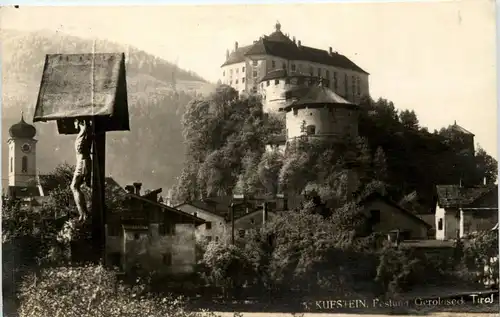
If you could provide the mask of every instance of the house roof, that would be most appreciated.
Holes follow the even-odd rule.
[[[193,221],[197,224],[201,224],[205,223],[205,220],[190,214],[182,211],[176,208],[168,206],[168,205],[148,199],[148,198],[144,197],[131,193],[127,193],[127,197],[128,196],[134,199],[140,200],[149,204],[150,204],[154,205],[163,209],[177,214]]]
[[[179,208],[181,206],[186,205],[190,205],[196,208],[212,214],[216,216],[224,218],[225,214],[219,211],[213,210],[213,209],[210,205],[205,202],[200,200],[196,200],[196,201],[187,202],[176,205],[175,208]]]
[[[9,198],[17,198],[30,197],[34,197],[41,196],[39,188],[36,186],[9,186],[8,189],[8,193],[7,193]]]
[[[232,52],[222,66],[243,62],[245,58],[257,55],[269,55],[283,58],[289,60],[299,60],[337,67],[369,74],[345,56],[336,52],[330,53],[324,50],[300,45],[296,44],[281,32],[280,28],[277,28],[276,31],[267,36],[263,36],[252,45],[241,47]]]
[[[420,218],[410,211],[404,208],[389,198],[377,192],[373,192],[362,199],[360,200],[359,205],[363,205],[363,204],[377,199],[381,200],[387,204],[397,209],[402,213],[419,223],[430,229],[432,226]]]
[[[437,195],[437,200],[439,207],[443,208],[458,207],[462,206],[464,207],[473,203],[480,198],[494,190],[498,190],[498,185],[492,185],[469,187],[461,187],[458,185],[436,185]]]
[[[475,135],[471,132],[460,126],[456,124],[456,121],[452,126],[451,124],[451,129],[455,131],[460,133],[474,136]]]
[[[129,124],[125,62],[125,53],[99,53],[95,54],[50,54],[46,56],[33,122],[54,120],[58,120],[59,133],[76,134],[76,129],[59,120],[81,117],[101,117],[103,122],[106,126],[106,131],[121,131],[130,129]]]

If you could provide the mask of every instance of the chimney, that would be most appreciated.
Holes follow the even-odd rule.
[[[333,55],[333,52],[332,47],[329,47],[329,54],[332,55]]]
[[[133,194],[134,192],[134,186],[132,185],[127,185],[126,184],[125,189],[129,194]]]
[[[302,41],[298,40],[298,47],[301,47],[301,42]]]
[[[226,52],[226,59],[229,59],[229,53],[230,55],[229,50],[230,49],[227,49]]]
[[[264,226],[267,222],[268,218],[268,203],[266,202],[264,202],[263,205],[262,213],[263,219],[262,225]]]
[[[294,35],[293,38],[293,43],[296,44],[296,39]]]
[[[238,43],[239,42],[235,41],[234,50],[236,51],[238,48]]]
[[[141,187],[142,187],[142,183],[136,182],[134,182],[133,185],[135,189],[135,194],[140,195]]]

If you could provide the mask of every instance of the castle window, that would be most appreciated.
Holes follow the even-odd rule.
[[[257,71],[253,71],[253,77],[256,78],[257,76]]]
[[[230,75],[234,74],[233,73],[233,69],[230,69]]]
[[[328,78],[329,80],[330,75],[328,70],[326,70],[326,78]]]
[[[223,71],[223,76],[225,76],[225,71]]]
[[[23,156],[22,159],[22,171],[23,173],[27,173],[28,169],[28,158],[27,156]]]
[[[321,77],[321,69],[319,68],[317,69],[318,73],[318,77]]]
[[[256,60],[253,61],[253,66],[257,66],[258,65],[258,61]]]
[[[294,116],[297,116],[298,114],[298,109],[294,108],[293,111]]]
[[[173,265],[172,264],[172,255],[170,252],[168,253],[163,254],[163,264],[169,266]]]
[[[291,65],[291,70],[294,71],[296,71],[296,65],[294,64]]]
[[[333,80],[334,82],[333,81],[334,90],[337,90],[337,74],[335,71],[333,74]]]
[[[270,81],[268,81],[270,80],[266,81],[266,86],[269,86],[270,85]]]
[[[440,218],[438,221],[438,230],[443,230],[443,218]]]
[[[275,81],[275,85],[278,85],[279,83],[279,79],[276,79]]]
[[[242,78],[242,83],[246,82],[245,81],[245,78]]]
[[[211,230],[212,226],[212,223],[210,222],[206,222],[206,230]]]
[[[243,65],[242,69],[242,73],[246,72],[245,71],[245,67]]]
[[[232,85],[232,80],[228,83],[231,85]]]
[[[308,127],[307,125],[306,131],[307,135],[314,135],[316,131],[315,130],[315,126],[313,125],[309,125]]]
[[[285,61],[284,63],[283,61],[282,68],[286,70],[287,69]]]
[[[238,79],[236,79],[235,82],[235,84],[238,84]]]
[[[346,74],[344,74],[344,82],[345,96],[347,97],[349,92],[348,85],[348,75]]]
[[[274,69],[276,66],[276,64],[274,60],[273,59],[271,67]]]

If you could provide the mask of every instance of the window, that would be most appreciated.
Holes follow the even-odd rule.
[[[294,71],[296,71],[296,65],[294,64],[291,65],[291,70]]]
[[[266,86],[269,86],[270,85],[270,81],[268,81],[270,80],[266,81]]]
[[[344,82],[345,96],[347,97],[349,91],[348,90],[348,75],[346,74],[344,74]]]
[[[321,70],[319,67],[317,70],[318,77],[321,77],[321,73],[322,75]]]
[[[256,60],[253,61],[253,66],[257,66],[258,65],[258,61]]]
[[[250,220],[251,224],[255,224],[255,219],[252,219]]]
[[[140,234],[139,233],[135,233],[134,236],[134,240],[139,240],[140,238]]]
[[[206,228],[207,230],[211,230],[212,228],[212,223],[210,222],[206,222]]]
[[[338,85],[337,80],[337,74],[335,71],[333,74],[333,82],[334,90],[337,90],[337,83]]]
[[[438,230],[443,230],[443,218],[440,218],[438,221]]]
[[[223,76],[225,76],[225,71],[223,71]]]
[[[217,236],[215,236],[215,241],[218,242],[219,241],[219,237]]]
[[[282,67],[282,69],[287,69],[286,64],[287,63],[283,62]]]
[[[245,230],[243,229],[239,229],[238,233],[240,238],[244,238],[245,234]]]
[[[11,156],[10,161],[10,172],[13,172],[13,159]]]
[[[312,77],[313,73],[313,68],[314,67],[310,66],[309,71],[309,72]]]
[[[352,78],[352,91],[353,97],[355,96],[356,92],[356,79],[354,75]]]
[[[275,79],[275,85],[278,85],[279,83],[279,79]]]
[[[228,83],[230,83],[231,86],[232,84],[232,80]]]
[[[121,265],[121,254],[118,252],[113,252],[108,255],[110,265],[114,267],[120,267]]]
[[[172,264],[172,255],[170,252],[168,253],[163,254],[163,264],[169,266],[173,265]]]
[[[358,96],[361,95],[360,79],[358,76],[357,81],[357,92]]]
[[[298,114],[298,109],[294,108],[293,111],[294,116],[297,116]]]
[[[233,69],[230,70],[230,75],[234,74],[233,73]]]
[[[329,70],[326,70],[326,78],[330,79],[328,78],[330,78]]]
[[[245,78],[242,78],[242,83],[246,82],[245,81]]]
[[[235,81],[235,84],[239,84],[237,83],[239,82],[237,78]]]
[[[309,125],[308,127],[307,125],[306,131],[307,135],[314,135],[315,133],[315,126],[313,125]]]
[[[257,76],[257,71],[253,71],[253,77],[256,78]]]
[[[243,65],[242,69],[242,73],[246,72],[245,71],[245,67]]]
[[[372,225],[380,222],[380,210],[371,210],[370,213],[370,218]]]
[[[193,212],[193,216],[196,217],[197,217],[197,212]]]
[[[274,69],[276,66],[276,64],[274,60],[273,60],[271,64],[271,67]]]
[[[23,173],[27,173],[28,169],[28,158],[27,156],[23,156],[22,159],[22,171]]]

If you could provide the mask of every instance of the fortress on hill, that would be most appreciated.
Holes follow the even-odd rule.
[[[330,47],[328,51],[302,45],[301,41],[290,37],[281,31],[281,24],[277,21],[274,32],[256,40],[250,45],[240,47],[236,41],[232,52],[226,51],[226,60],[222,65],[222,83],[231,86],[241,94],[257,93],[262,96],[264,111],[268,113],[282,112],[286,119],[286,136],[276,138],[275,145],[280,146],[287,142],[302,136],[335,138],[340,141],[348,137],[352,138],[358,135],[358,105],[362,97],[369,96],[369,86],[368,73],[345,56],[335,51]]]

